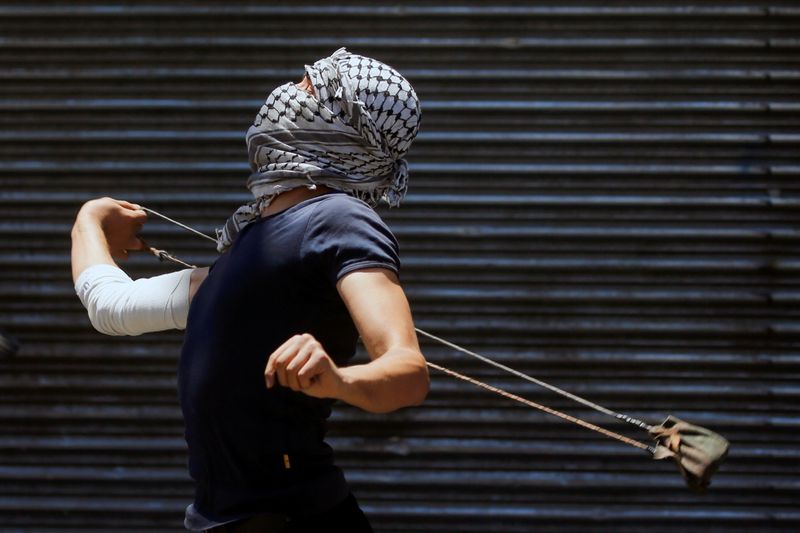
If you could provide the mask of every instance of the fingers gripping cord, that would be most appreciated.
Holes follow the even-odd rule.
[[[614,411],[500,363],[488,357],[478,354],[418,328],[415,328],[416,332],[444,345],[475,358],[520,378],[540,386],[592,409],[649,431],[653,426],[641,420]],[[656,453],[656,448],[636,440],[606,429],[576,417],[526,399],[501,389],[433,363],[427,362],[429,367],[461,380],[465,381],[505,397],[555,416],[629,445],[647,451],[652,454]],[[162,261],[167,260],[189,268],[197,268],[184,262],[164,250],[160,250],[149,246],[142,240],[143,244],[157,257]],[[165,220],[216,243],[216,239],[153,210],[143,207],[142,209]]]

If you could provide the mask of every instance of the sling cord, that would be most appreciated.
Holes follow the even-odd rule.
[[[456,378],[470,383],[533,408],[537,409],[604,435],[629,445],[653,453],[657,450],[654,447],[562,412],[531,401],[475,379],[430,362],[426,362],[427,366]],[[441,338],[415,327],[417,332],[433,340],[542,387],[597,411],[636,426],[642,429],[649,430],[652,426],[638,419],[611,410],[550,384],[535,378]],[[153,247],[146,243],[143,239],[139,238],[147,250],[163,261],[169,261],[188,268],[198,268],[181,260],[165,251]],[[174,224],[213,242],[218,242],[214,238],[151,209],[142,206],[143,210]]]

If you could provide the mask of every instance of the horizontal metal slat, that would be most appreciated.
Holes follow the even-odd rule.
[[[635,16],[640,17],[673,16],[693,19],[706,16],[743,17],[751,18],[768,15],[799,16],[797,8],[781,6],[760,7],[743,5],[647,6],[595,6],[591,5],[567,6],[546,5],[534,6],[517,5],[489,6],[483,4],[467,5],[417,5],[411,4],[399,6],[363,5],[332,6],[318,5],[306,6],[299,3],[291,6],[269,5],[237,5],[234,10],[228,6],[202,5],[131,5],[122,9],[116,6],[82,5],[37,6],[33,5],[5,6],[0,7],[0,15],[10,17],[91,17],[121,17],[178,15],[182,17],[213,17],[234,15],[243,17],[283,15],[287,16],[316,15],[366,16],[370,17],[379,16],[440,16],[449,18],[455,15],[479,18],[495,16],[569,17],[604,17]]]
[[[609,48],[679,48],[765,48],[773,42],[778,45],[788,46],[794,43],[792,39],[766,41],[762,39],[740,37],[716,38],[699,37],[627,38],[623,37],[611,38],[539,38],[533,37],[511,38],[409,38],[353,37],[345,39],[322,37],[304,37],[304,45],[311,47],[327,47],[333,50],[341,46],[356,47],[417,49],[422,47],[429,50],[439,48],[463,50],[471,48],[492,49],[544,49],[548,48],[567,49],[571,48],[586,49]],[[59,50],[70,48],[92,49],[137,48],[189,47],[194,48],[253,47],[278,49],[282,47],[295,47],[292,39],[281,37],[164,37],[160,36],[136,37],[119,36],[101,37],[50,38],[37,36],[25,38],[0,37],[0,47],[8,49],[25,49],[48,48]]]

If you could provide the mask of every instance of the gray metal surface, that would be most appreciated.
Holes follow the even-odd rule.
[[[302,75],[302,66],[343,46],[394,65],[414,83],[424,106],[421,132],[410,153],[411,190],[403,208],[380,211],[402,242],[403,280],[419,326],[609,407],[657,423],[668,413],[711,427],[732,440],[731,455],[705,496],[689,493],[672,464],[654,462],[638,451],[436,374],[425,406],[379,417],[341,405],[333,417],[330,439],[364,508],[378,531],[791,531],[800,529],[800,411],[800,282],[800,9],[796,2],[586,2],[411,2],[384,4],[173,2],[164,3],[36,2],[0,3],[0,329],[20,339],[20,352],[0,361],[0,531],[178,531],[191,495],[175,380],[180,333],[111,339],[93,331],[71,287],[68,252],[70,223],[82,201],[103,194],[136,201],[211,233],[246,196],[244,132],[270,89]],[[425,341],[429,359],[599,424],[609,421],[523,382]],[[199,265],[213,262],[215,251],[198,238],[154,219],[145,230],[149,241]],[[143,255],[128,262],[133,275],[151,275],[169,268]]]

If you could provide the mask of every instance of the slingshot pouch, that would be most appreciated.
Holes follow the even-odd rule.
[[[688,423],[670,415],[661,425],[653,426],[649,431],[650,435],[657,441],[656,451],[653,459],[661,459],[669,457],[675,461],[687,484],[693,490],[702,491],[709,485],[711,477],[725,458],[729,448],[729,442],[722,436],[708,429]]]

